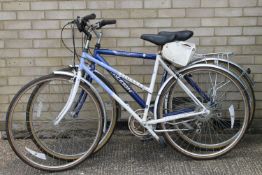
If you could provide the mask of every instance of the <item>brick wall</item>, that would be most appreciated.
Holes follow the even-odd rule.
[[[60,29],[65,23],[78,15],[82,16],[92,12],[96,13],[98,18],[117,18],[117,24],[104,30],[103,47],[114,48],[131,51],[156,52],[156,47],[139,39],[140,35],[144,33],[156,33],[162,30],[176,30],[189,29],[195,32],[194,37],[190,40],[196,43],[198,47],[198,52],[234,51],[237,55],[234,60],[246,67],[250,67],[253,73],[253,78],[257,82],[255,88],[257,100],[257,107],[256,116],[262,118],[262,4],[262,0],[134,0],[130,1],[126,0],[90,0],[64,1],[54,0],[50,1],[24,0],[19,1],[13,0],[0,0],[0,80],[0,109],[1,117],[5,113],[10,100],[22,85],[34,78],[48,73],[71,63],[72,56],[62,45],[60,41]],[[123,59],[108,57],[109,62],[120,70],[142,82],[149,83],[149,78],[152,71],[152,62],[130,59]],[[71,30],[66,30],[64,34],[66,43],[71,44]],[[121,90],[124,100],[130,100],[130,98]],[[79,38],[76,45],[81,46]]]

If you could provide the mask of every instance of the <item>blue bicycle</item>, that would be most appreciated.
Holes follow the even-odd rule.
[[[176,58],[182,55],[174,53],[176,49],[184,51],[184,57],[193,50],[190,44],[184,42],[194,34],[190,31],[170,32],[161,32],[157,34],[144,34],[140,38],[158,45],[158,54],[139,53],[105,49],[101,49],[102,33],[98,30],[107,25],[115,24],[116,20],[103,20],[94,24],[89,22],[97,16],[92,14],[82,18],[78,18],[68,24],[76,25],[78,30],[85,34],[85,43],[79,65],[69,69],[55,71],[49,75],[38,78],[25,85],[14,97],[8,109],[7,116],[7,132],[9,143],[17,155],[27,164],[38,169],[49,171],[60,171],[75,167],[95,152],[101,149],[109,140],[113,132],[117,118],[115,114],[120,106],[130,113],[130,117],[128,123],[130,131],[136,136],[141,139],[153,138],[162,144],[166,143],[185,155],[197,159],[211,159],[224,155],[234,148],[243,136],[247,128],[251,114],[247,89],[238,76],[223,67],[212,64],[189,64],[190,60],[183,65],[186,58],[175,61],[172,56]],[[155,61],[150,85],[146,86],[113,68],[101,55],[109,55],[135,58]],[[135,109],[124,102],[107,80],[96,69],[98,65],[110,74],[137,103],[141,109]],[[160,64],[165,71],[161,86],[156,96],[153,96]],[[147,93],[146,101],[140,97],[136,91],[132,88],[131,83]],[[97,38],[93,54],[89,52],[93,33]],[[108,98],[112,106],[104,105]],[[108,117],[108,108],[114,112]]]

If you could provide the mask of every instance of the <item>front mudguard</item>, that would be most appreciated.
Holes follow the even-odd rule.
[[[89,86],[89,87],[94,93],[97,97],[99,101],[102,106],[103,111],[101,112],[103,112],[103,116],[105,116],[104,120],[103,118],[104,124],[103,130],[106,131],[107,118],[106,117],[106,112],[105,108],[106,109],[103,101],[99,93],[93,85],[88,81],[82,77],[81,77],[80,81],[84,83]],[[72,77],[72,79],[76,78],[77,75],[76,72],[74,73],[67,71],[61,71],[60,70],[52,72],[57,75],[65,75],[71,77]]]
[[[104,75],[97,70],[94,71],[94,72],[96,76],[97,76],[111,89],[114,93],[118,95],[118,94],[115,87],[113,85],[108,79],[104,77]],[[72,72],[72,73],[76,72],[76,71],[78,67],[78,65],[75,65],[75,67],[71,65],[69,65],[69,67],[64,68],[57,71],[61,71]],[[116,107],[116,114],[117,122],[121,117],[121,106],[115,101],[114,100]]]

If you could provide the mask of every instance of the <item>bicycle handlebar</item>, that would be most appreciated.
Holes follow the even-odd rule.
[[[89,21],[90,20],[92,20],[96,18],[96,16],[93,12],[93,14],[87,15],[82,18],[79,17],[79,16],[74,20],[68,23],[69,24],[74,24],[76,25],[79,32],[83,32],[89,39],[90,41],[92,37],[91,32],[93,32],[96,36],[98,38],[97,40],[97,44],[100,45],[101,37],[102,37],[102,33],[97,32],[98,29],[100,29],[105,26],[108,25],[116,24],[116,20],[102,20],[94,24],[90,24]]]
[[[98,22],[98,28],[96,29],[100,29],[105,26],[108,25],[116,24],[116,20],[101,20],[103,21]]]
[[[90,20],[96,19],[96,14],[92,13],[92,14],[84,16],[82,19],[82,21],[87,22]]]
[[[84,32],[87,36],[89,33],[86,29],[85,30],[86,26],[92,29],[93,30],[100,29],[105,26],[108,25],[116,24],[116,20],[103,20],[99,22],[98,21],[95,25],[91,25],[89,24],[89,20],[91,20],[96,19],[96,15],[93,13],[94,14],[87,15],[82,18],[79,17],[79,16],[73,21],[70,23],[74,23],[76,24],[79,31],[80,32]]]

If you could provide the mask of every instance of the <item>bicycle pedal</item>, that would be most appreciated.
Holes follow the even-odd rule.
[[[161,136],[160,136],[158,141],[160,145],[162,148],[166,148],[167,146],[165,139]]]

